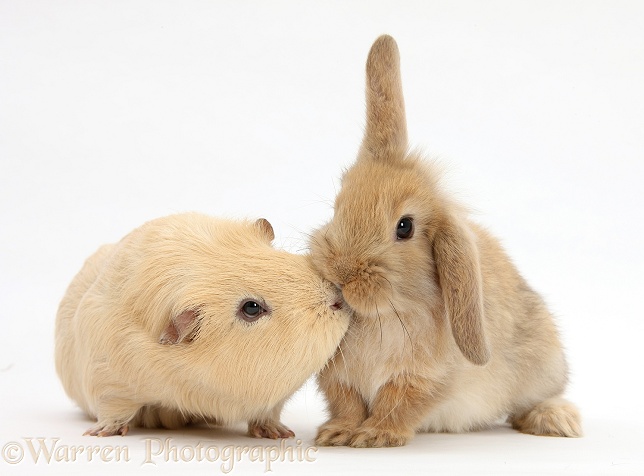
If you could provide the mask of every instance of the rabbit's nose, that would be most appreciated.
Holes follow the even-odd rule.
[[[343,256],[338,258],[331,264],[336,278],[334,282],[340,290],[349,282],[353,281],[358,274],[359,266],[353,258]]]
[[[344,304],[342,300],[337,300],[339,301],[334,302],[330,307],[332,310],[337,311],[342,309]]]

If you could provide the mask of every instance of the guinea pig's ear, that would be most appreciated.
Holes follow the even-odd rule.
[[[479,261],[478,251],[472,235],[463,225],[459,225],[454,221],[449,219],[438,229],[433,246],[434,254],[439,282],[454,338],[463,355],[471,362],[477,365],[485,365],[490,357],[490,351],[487,344],[483,324],[484,312],[481,271]]]
[[[178,344],[185,341],[190,342],[194,337],[198,329],[199,317],[199,311],[194,309],[184,310],[184,311],[177,315],[172,317],[159,339],[159,344],[169,345]]]
[[[254,224],[256,228],[258,228],[262,235],[267,239],[269,243],[273,241],[274,237],[275,237],[273,228],[269,221],[263,218],[259,218],[261,219],[256,220]]]
[[[407,150],[408,144],[404,101],[401,78],[399,52],[396,42],[391,36],[382,35],[374,42],[369,53],[366,66],[366,124],[365,133],[360,151],[359,157],[369,157],[379,160],[399,160],[403,158]]]

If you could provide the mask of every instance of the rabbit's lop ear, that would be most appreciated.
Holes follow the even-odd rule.
[[[383,35],[374,42],[369,53],[366,66],[366,129],[359,156],[373,157],[377,160],[399,160],[403,158],[406,152],[408,145],[404,102],[401,79],[399,53],[396,42],[391,36]]]
[[[434,240],[434,254],[439,282],[454,338],[460,350],[469,361],[477,365],[485,365],[490,357],[490,351],[487,344],[483,325],[484,313],[481,272],[477,248],[469,230],[450,220],[440,227]]]
[[[185,341],[189,342],[193,339],[197,331],[198,323],[198,310],[190,309],[182,312],[171,319],[164,331],[159,338],[159,344],[169,345],[178,344]]]

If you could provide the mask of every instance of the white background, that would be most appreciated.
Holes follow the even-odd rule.
[[[219,463],[171,462],[143,465],[144,437],[172,437],[175,445],[273,445],[245,437],[242,429],[191,429],[175,432],[132,431],[127,437],[101,440],[79,436],[91,424],[64,394],[53,367],[53,326],[57,306],[69,281],[99,244],[114,241],[150,218],[190,210],[232,217],[267,217],[276,229],[276,246],[295,252],[306,250],[306,233],[328,220],[341,169],[351,164],[361,139],[364,110],[364,62],[370,45],[379,34],[390,33],[399,43],[411,141],[449,168],[448,187],[475,210],[475,218],[499,236],[529,282],[544,295],[558,319],[572,369],[568,395],[583,411],[585,438],[574,440],[525,436],[504,427],[467,435],[419,435],[407,447],[381,450],[318,449],[316,461],[273,465],[274,474],[345,472],[451,474],[644,474],[644,439],[641,383],[644,327],[642,317],[644,133],[644,3],[636,1],[349,2],[259,1],[42,1],[0,0],[0,392],[0,446],[16,441],[25,449],[27,437],[61,438],[59,445],[129,446],[130,463],[91,462],[92,472],[220,472]],[[312,446],[316,427],[324,420],[323,401],[311,381],[288,405],[282,419],[295,430],[304,447]],[[11,466],[0,456],[0,474],[84,473],[86,463],[34,463],[27,451],[23,462]],[[241,461],[231,473],[263,474],[263,464]]]

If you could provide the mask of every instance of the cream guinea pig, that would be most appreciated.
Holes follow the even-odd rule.
[[[67,394],[98,422],[84,433],[98,436],[125,435],[131,426],[175,428],[191,422],[207,421],[223,424],[247,420],[250,436],[279,438],[295,436],[279,419],[285,401],[333,355],[349,325],[350,314],[337,289],[313,270],[309,256],[292,254],[272,248],[273,230],[268,221],[229,221],[196,214],[180,214],[150,221],[127,235],[117,244],[105,245],[89,258],[71,283],[59,307],[56,321],[55,346],[56,368]]]

